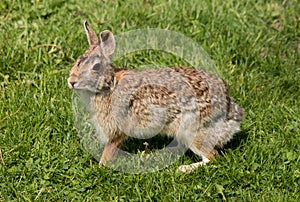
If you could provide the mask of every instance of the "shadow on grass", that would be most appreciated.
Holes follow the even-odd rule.
[[[225,150],[230,149],[234,150],[238,148],[241,144],[242,143],[246,142],[247,136],[248,138],[248,131],[244,130],[240,131],[239,133],[235,134],[235,135],[231,141],[230,141],[225,145],[224,146],[221,150],[222,151],[227,151]]]
[[[175,145],[169,145],[173,140],[173,138],[170,138],[166,136],[158,135],[149,139],[144,139],[130,138],[126,140],[123,144],[121,148],[131,153],[137,153],[143,151],[147,153],[158,149],[162,149],[168,146],[177,146]],[[233,137],[234,138],[221,148],[217,149],[221,157],[228,149],[234,150],[241,146],[240,145],[246,141],[248,134],[247,130],[242,130]],[[197,162],[198,161],[202,159],[198,156],[199,155],[194,154],[191,150],[187,150],[185,154],[187,156],[193,161]]]
[[[122,148],[123,149],[127,151],[132,153],[136,153],[140,151],[146,151],[144,152],[151,151],[159,149],[162,149],[168,146],[173,140],[173,139],[166,136],[158,135],[148,139],[139,139],[130,137],[123,143]]]

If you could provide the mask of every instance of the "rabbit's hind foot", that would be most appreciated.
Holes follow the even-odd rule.
[[[210,160],[207,158],[203,156],[202,157],[202,161],[194,163],[187,165],[182,165],[178,167],[178,171],[184,172],[186,173],[190,173],[197,169],[198,168],[202,166],[205,166]]]

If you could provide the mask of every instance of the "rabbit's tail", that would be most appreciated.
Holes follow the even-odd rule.
[[[222,121],[216,124],[223,130],[219,131],[218,140],[216,146],[216,147],[221,148],[221,147],[232,139],[234,135],[240,131],[240,126],[243,119],[244,114],[244,110],[238,105],[234,102],[233,98],[229,97],[228,110],[228,114],[225,121]]]
[[[235,103],[232,97],[229,97],[228,110],[227,120],[232,120],[237,122],[241,122],[243,120],[244,114],[244,110],[239,106]]]

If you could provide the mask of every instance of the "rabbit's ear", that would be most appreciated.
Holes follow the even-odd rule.
[[[86,21],[84,23],[84,27],[87,37],[90,47],[92,45],[99,45],[99,40],[96,34]]]
[[[100,33],[100,41],[101,41],[100,43],[103,53],[106,57],[111,57],[114,52],[115,48],[115,39],[113,35],[110,31],[106,30],[105,30]]]

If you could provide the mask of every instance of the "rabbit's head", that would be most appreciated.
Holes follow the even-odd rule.
[[[101,32],[99,38],[95,33],[90,27],[87,22],[84,22],[84,27],[87,37],[89,44],[89,49],[81,56],[77,60],[75,64],[72,68],[68,80],[68,84],[69,88],[77,90],[85,90],[90,91],[95,93],[104,92],[110,89],[113,84],[114,80],[114,70],[111,65],[112,61],[112,56],[114,52],[115,48],[115,40],[113,35],[110,31],[106,30]]]

